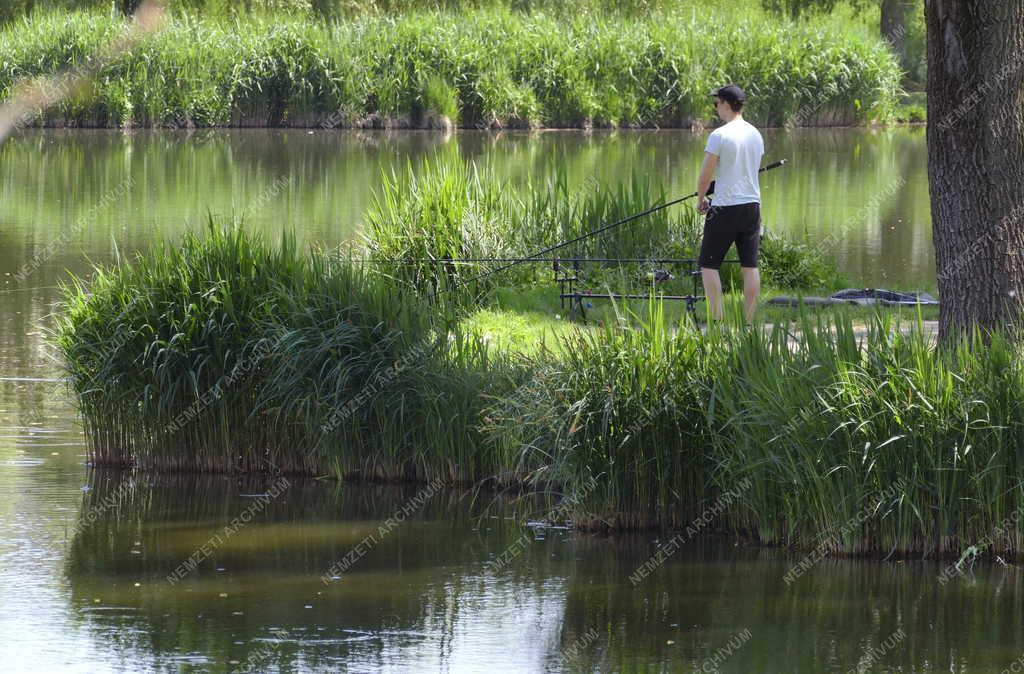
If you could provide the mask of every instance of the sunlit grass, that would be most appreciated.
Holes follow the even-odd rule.
[[[751,94],[748,117],[761,125],[859,123],[890,120],[901,72],[883,42],[860,28],[833,21],[794,24],[766,17],[724,13],[706,16],[683,9],[666,9],[629,17],[606,13],[516,12],[494,8],[460,12],[424,11],[386,15],[368,13],[329,23],[284,14],[225,20],[179,15],[167,29],[99,71],[92,91],[47,112],[48,123],[78,126],[350,126],[371,124],[423,127],[442,114],[467,127],[685,126],[713,117],[706,92],[725,81],[741,81]],[[108,12],[37,13],[0,31],[0,91],[7,92],[21,79],[80,64],[123,25],[123,20]]]
[[[580,237],[582,241],[558,248],[542,257],[620,258],[632,260],[695,259],[699,251],[702,226],[691,201],[676,204],[592,237],[588,233],[670,201],[667,189],[660,181],[635,172],[617,183],[589,185],[570,191],[565,166],[557,163],[550,167],[546,181],[516,185],[497,177],[491,167],[440,152],[418,167],[386,175],[366,215],[365,252],[381,272],[428,295],[458,288],[460,297],[481,297],[499,289],[542,285],[554,288],[552,262],[527,262],[513,266],[498,262],[448,263],[444,261],[521,258]],[[835,291],[846,284],[826,251],[770,234],[762,238],[761,274],[764,285],[798,291]],[[642,294],[650,290],[649,275],[658,263],[584,266],[578,274],[580,290],[604,291],[623,287]],[[686,294],[693,290],[690,266],[670,270],[678,277],[658,286],[659,293]],[[723,284],[728,289],[742,282],[737,264],[727,264],[723,269]],[[511,266],[498,274],[492,273],[504,266]]]
[[[557,310],[557,298],[527,286],[497,289],[484,306],[433,302],[349,261],[298,250],[289,236],[275,247],[241,230],[212,227],[205,235],[157,246],[147,255],[98,271],[88,285],[70,286],[56,336],[83,413],[91,460],[161,470],[305,472],[363,479],[494,484],[580,498],[564,512],[581,526],[613,528],[688,526],[723,495],[744,485],[728,509],[716,509],[708,524],[767,543],[845,553],[949,555],[979,543],[1000,554],[1015,554],[1021,543],[1017,527],[1003,524],[1024,505],[1019,448],[1024,446],[1024,378],[1018,343],[1003,335],[973,335],[958,346],[941,350],[923,326],[925,311],[855,308],[785,310],[782,321],[766,311],[752,329],[739,320],[739,296],[730,295],[727,322],[706,329],[681,315],[681,307],[652,301],[595,305],[587,327],[568,322]],[[227,377],[234,380],[212,401],[204,394]],[[267,343],[273,345],[237,378],[232,376]],[[177,423],[199,401],[202,407],[182,424]]]

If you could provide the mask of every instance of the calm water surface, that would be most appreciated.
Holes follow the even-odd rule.
[[[82,468],[82,447],[57,390],[35,396],[11,384],[4,393],[4,448],[0,472],[4,514],[0,528],[0,668],[4,671],[199,671],[660,672],[945,672],[1002,672],[1024,654],[1024,580],[1018,570],[985,566],[972,576],[942,586],[937,564],[825,561],[787,585],[783,577],[798,558],[712,539],[688,541],[643,579],[636,574],[658,549],[656,536],[605,538],[515,526],[499,509],[474,510],[467,495],[292,480],[288,486],[268,480],[141,476]]]
[[[59,251],[48,257],[28,285],[51,281],[67,269],[86,270],[86,256],[99,262],[110,258],[116,245],[125,251],[202,224],[210,214],[241,218],[268,233],[292,228],[305,239],[331,246],[354,238],[383,173],[418,165],[435,154],[458,154],[485,163],[515,183],[543,183],[555,166],[564,167],[570,184],[580,188],[627,179],[633,174],[665,186],[672,197],[693,192],[706,135],[679,131],[512,134],[459,133],[447,139],[435,133],[413,132],[392,135],[328,132],[250,130],[186,132],[36,131],[19,136],[0,148],[0,264],[6,272],[19,269],[26,259],[57,242]],[[790,166],[762,177],[765,226],[826,248],[852,279],[862,284],[934,287],[924,129],[903,128],[880,130],[836,130],[766,131],[766,162],[787,157]]]
[[[484,511],[466,494],[338,485],[330,482],[146,476],[86,469],[81,430],[44,338],[58,281],[75,271],[202,222],[207,211],[242,214],[262,230],[296,227],[305,240],[335,245],[354,236],[380,172],[438,151],[486,157],[516,181],[538,179],[553,159],[566,161],[576,182],[613,179],[626,168],[640,170],[690,192],[702,140],[685,132],[491,137],[464,133],[448,141],[423,133],[392,137],[274,132],[182,134],[47,133],[25,134],[0,149],[0,264],[5,280],[0,303],[0,671],[148,671],[712,672],[998,672],[1024,669],[1024,579],[1019,569],[987,566],[943,586],[938,564],[825,560],[788,585],[784,575],[801,557],[715,539],[687,541],[642,579],[637,573],[665,541],[653,535],[605,538],[518,526],[498,505]],[[923,134],[914,130],[768,133],[770,157],[790,157],[794,166],[765,180],[766,220],[772,226],[828,243],[845,269],[873,281],[927,286],[932,273]],[[32,258],[40,261],[20,280],[14,276]]]

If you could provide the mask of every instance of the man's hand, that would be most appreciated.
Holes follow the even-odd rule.
[[[699,214],[706,214],[710,208],[710,203],[706,196],[708,192],[718,164],[718,156],[709,152],[705,152],[697,184],[698,205],[697,209]]]

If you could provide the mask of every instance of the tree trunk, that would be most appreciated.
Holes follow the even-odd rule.
[[[925,0],[928,41],[928,167],[938,285],[941,298],[939,338],[946,344],[973,326],[994,330],[1008,325],[1020,316],[1024,291],[1024,76],[1024,0]]]
[[[123,14],[128,15],[132,15],[138,7],[141,4],[142,0],[120,0],[120,7]]]
[[[907,28],[906,21],[907,15],[910,10],[907,0],[882,0],[880,29],[881,35],[893,48],[898,56],[902,67],[906,67],[906,37]]]

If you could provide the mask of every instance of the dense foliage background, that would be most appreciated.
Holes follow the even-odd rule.
[[[827,15],[843,22],[867,27],[878,32],[891,43],[904,71],[903,87],[912,92],[923,91],[926,72],[925,37],[923,3],[906,0],[708,0],[702,3],[691,0],[620,0],[612,4],[595,0],[166,0],[167,5],[177,14],[201,14],[207,17],[228,17],[264,13],[287,13],[328,20],[364,14],[393,14],[418,10],[461,10],[487,8],[502,8],[521,12],[554,11],[564,16],[574,13],[639,14],[659,10],[691,9],[696,15],[731,14],[753,17],[764,14],[784,19],[816,21]],[[0,24],[40,11],[58,10],[107,9],[127,13],[133,11],[143,0],[5,0],[0,5]]]

